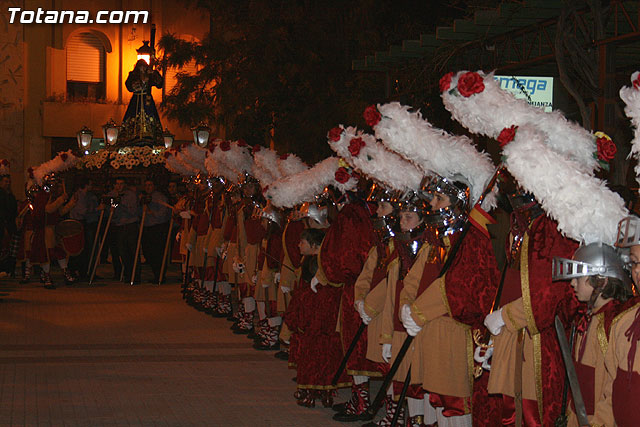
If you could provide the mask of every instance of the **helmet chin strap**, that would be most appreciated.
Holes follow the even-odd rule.
[[[603,278],[605,279],[602,284],[597,287],[594,287],[594,289],[587,304],[588,309],[588,313],[591,313],[598,298],[601,294],[603,290],[607,283],[607,278]]]

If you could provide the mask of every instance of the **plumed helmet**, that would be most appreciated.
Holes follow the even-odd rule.
[[[307,202],[302,204],[299,210],[300,218],[309,218],[315,221],[322,226],[328,226],[328,210],[326,206],[320,206],[316,203],[311,203]]]
[[[423,180],[422,186],[420,194],[429,201],[433,199],[437,193],[448,196],[451,204],[446,207],[434,210],[429,208],[425,217],[425,222],[429,225],[434,226],[446,235],[450,235],[462,229],[468,215],[470,208],[470,188],[465,178],[461,175],[456,175],[450,178],[434,175]]]
[[[552,268],[552,280],[568,280],[585,276],[601,276],[619,279],[626,285],[630,284],[630,279],[624,267],[624,263],[618,251],[613,247],[600,242],[594,242],[580,247],[574,252],[573,259],[569,259],[554,257]]]
[[[283,222],[283,216],[281,212],[274,206],[270,203],[267,204],[262,210],[261,216],[271,222],[275,223],[282,228]]]

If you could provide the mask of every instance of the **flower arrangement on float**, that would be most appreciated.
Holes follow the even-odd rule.
[[[115,150],[101,150],[95,153],[84,156],[78,166],[93,169],[97,169],[101,168],[106,164],[115,169],[123,168],[130,169],[139,166],[148,167],[155,164],[165,164],[165,159],[164,155],[165,151],[165,147],[156,147],[145,146],[141,147],[122,147]]]

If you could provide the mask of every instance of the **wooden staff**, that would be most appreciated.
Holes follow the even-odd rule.
[[[115,206],[111,205],[110,211],[105,227],[105,229],[99,248],[91,275],[89,285],[91,285],[95,276],[96,270],[99,263],[104,244],[106,240],[107,234],[109,230],[113,214],[115,210]]]
[[[137,242],[132,271],[130,285],[134,285],[135,274],[138,262],[139,253],[141,244],[142,233],[147,211],[147,205],[145,204],[143,208],[142,216],[140,224]]]
[[[97,244],[99,232],[101,227],[104,215],[104,209],[102,209],[100,215],[97,227],[95,232],[94,241],[93,241],[91,253],[89,259],[87,271],[87,275],[90,274],[91,266],[93,262],[93,258],[95,253],[95,251]]]
[[[167,259],[170,255],[168,251],[173,225],[174,220],[173,219],[173,215],[171,215],[167,236],[164,249],[162,262],[159,276],[159,280],[158,285],[162,283],[164,276]]]

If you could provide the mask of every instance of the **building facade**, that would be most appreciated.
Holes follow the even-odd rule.
[[[0,1],[0,158],[7,158],[11,163],[14,194],[23,195],[24,171],[29,167],[47,161],[58,151],[77,147],[76,134],[84,125],[94,131],[94,138],[102,138],[102,127],[111,117],[119,125],[132,95],[125,86],[125,80],[137,61],[137,49],[150,39],[151,23],[156,25],[156,44],[163,34],[171,33],[188,40],[201,40],[209,30],[209,14],[201,9],[187,8],[183,2],[166,0],[96,1],[77,2],[68,0],[34,1]],[[159,107],[162,125],[175,134],[176,141],[193,140],[190,129],[168,120]],[[158,107],[163,97],[175,84],[176,70],[161,70],[165,81],[162,89],[153,89],[152,95]],[[129,22],[125,22],[126,11],[143,11],[148,13],[147,23],[143,23],[144,14],[129,15]],[[57,16],[58,23],[37,23],[39,7],[42,11],[39,21]],[[98,17],[122,23],[95,24]],[[80,11],[87,11],[89,18],[87,22]],[[185,70],[192,71],[196,68],[186,65]]]

